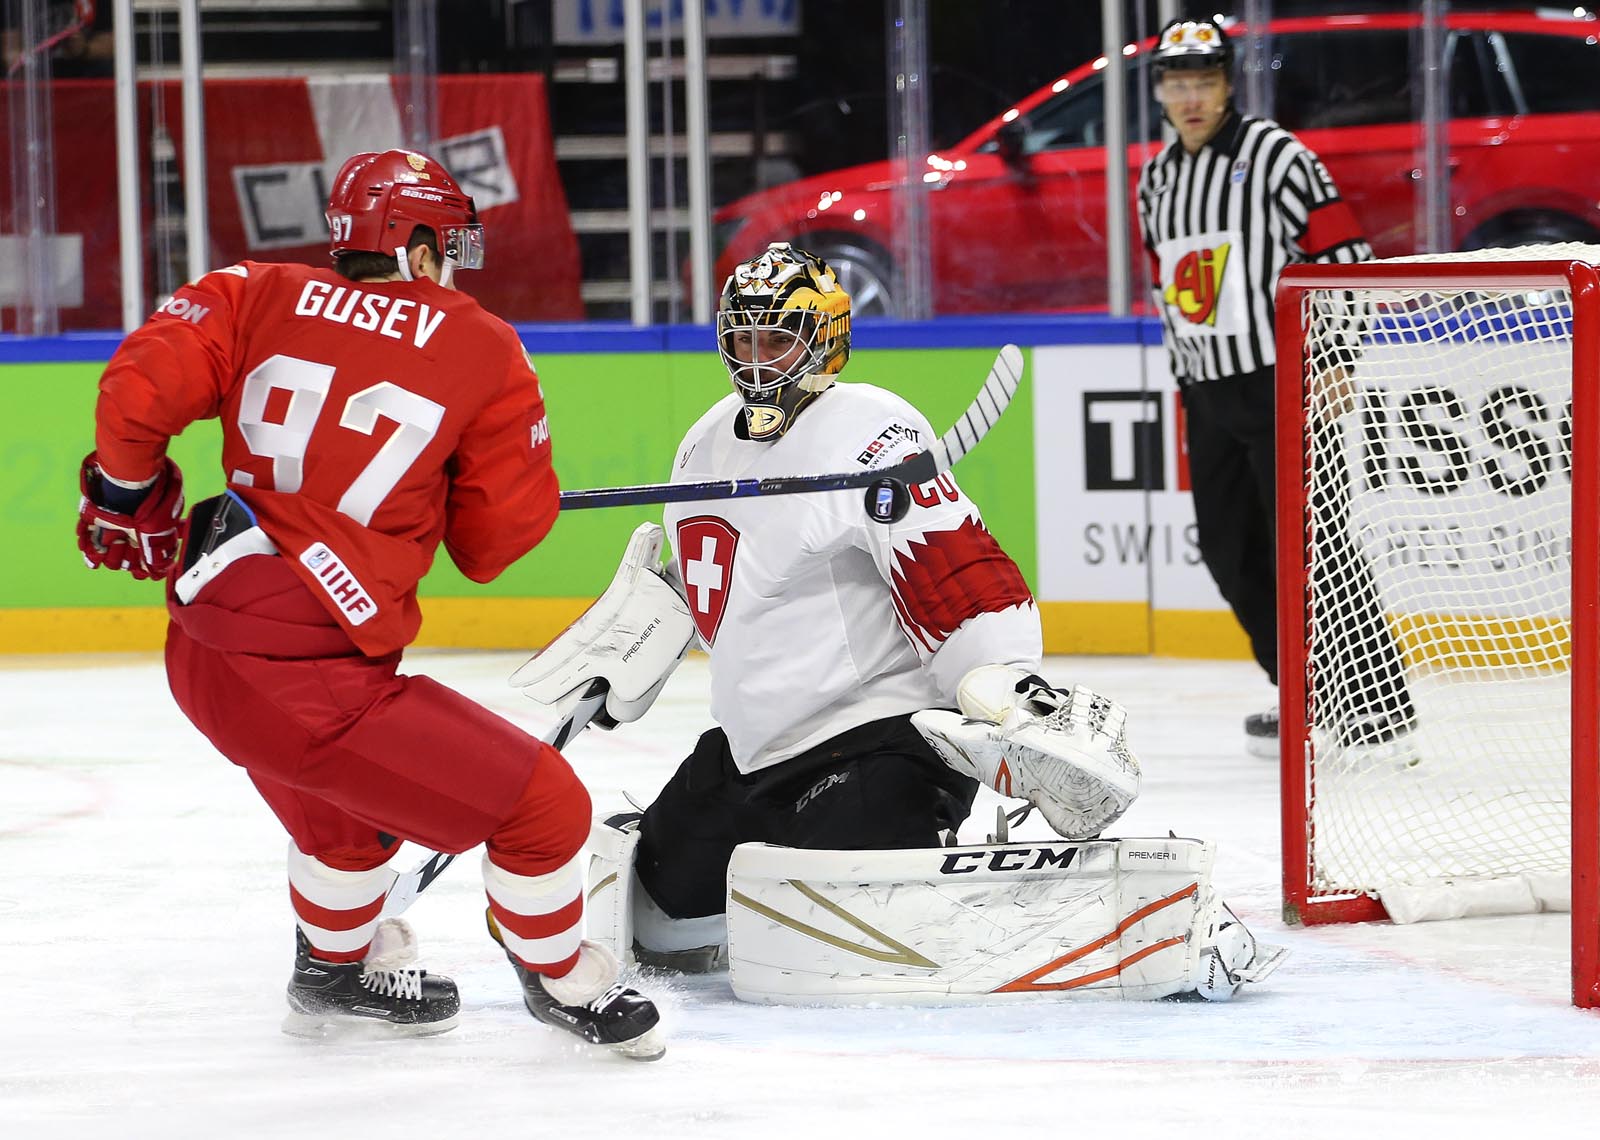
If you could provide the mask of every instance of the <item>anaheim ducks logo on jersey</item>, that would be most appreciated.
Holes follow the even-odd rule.
[[[681,521],[676,528],[675,545],[685,592],[693,620],[703,640],[708,646],[713,644],[725,610],[734,571],[734,561],[740,535],[728,522],[716,516],[697,516]]]

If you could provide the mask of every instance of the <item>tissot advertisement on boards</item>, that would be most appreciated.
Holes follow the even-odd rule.
[[[1039,347],[1033,354],[1038,512],[1038,587],[1042,599],[1071,602],[1147,602],[1157,609],[1227,610],[1200,558],[1182,446],[1182,411],[1162,351],[1134,346]]]

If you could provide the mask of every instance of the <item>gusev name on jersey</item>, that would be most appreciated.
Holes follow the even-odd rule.
[[[1036,670],[1043,648],[1037,607],[1020,572],[985,528],[978,509],[948,473],[912,489],[912,506],[903,520],[887,527],[869,520],[858,492],[825,492],[764,499],[671,504],[664,510],[678,575],[700,638],[711,654],[711,716],[726,732],[736,764],[746,773],[774,765],[860,724],[931,707],[953,707],[960,678],[976,666],[1011,662]],[[676,482],[880,469],[925,450],[938,436],[910,404],[890,392],[865,384],[839,383],[822,392],[777,442],[754,442],[735,433],[743,408],[737,394],[718,402],[689,430],[677,452],[671,477]]]
[[[442,541],[459,570],[474,581],[490,581],[540,541],[557,517],[559,495],[540,385],[513,330],[466,295],[428,280],[359,282],[303,265],[245,262],[210,273],[181,289],[121,345],[100,380],[96,446],[102,469],[113,478],[137,483],[155,473],[171,439],[195,421],[221,417],[225,483],[248,504],[271,541],[362,650],[373,657],[399,650],[414,638],[421,621],[415,591]]]

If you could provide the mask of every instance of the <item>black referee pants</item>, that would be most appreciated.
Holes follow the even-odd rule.
[[[727,870],[735,845],[756,841],[798,848],[848,850],[932,848],[941,845],[940,832],[956,828],[967,818],[978,783],[946,766],[910,723],[909,713],[853,728],[796,757],[746,776],[736,768],[723,729],[708,730],[644,814],[635,866],[639,879],[656,903],[671,917],[685,919],[724,913]]]
[[[1251,641],[1253,655],[1275,685],[1278,678],[1275,541],[1275,370],[1268,368],[1183,387],[1191,484],[1201,555],[1216,584]],[[1389,713],[1408,723],[1415,717],[1399,651],[1389,630],[1367,561],[1349,536],[1349,480],[1340,448],[1323,448],[1322,478],[1311,493],[1316,516],[1313,596],[1321,602],[1313,635],[1312,666],[1320,672],[1317,690],[1326,701],[1319,720]]]
[[[1249,638],[1254,657],[1275,685],[1277,681],[1277,635],[1275,580],[1274,371],[1269,369],[1183,386],[1182,393],[1186,422],[1189,473],[1201,555],[1211,576]]]

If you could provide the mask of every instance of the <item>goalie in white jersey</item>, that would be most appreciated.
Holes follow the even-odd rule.
[[[948,471],[910,490],[911,506],[897,522],[873,522],[858,495],[829,492],[670,504],[663,519],[677,556],[663,571],[657,564],[661,532],[641,526],[612,588],[578,624],[512,679],[550,702],[602,675],[611,685],[607,711],[613,723],[642,715],[693,637],[709,651],[714,724],[642,815],[611,816],[592,833],[590,935],[651,966],[693,970],[715,968],[726,954],[728,899],[768,914],[730,883],[730,862],[741,843],[802,857],[868,851],[934,856],[968,816],[979,782],[1034,804],[1059,835],[1092,840],[1124,812],[1138,793],[1139,767],[1126,742],[1122,707],[1084,688],[1056,689],[1037,676],[1043,647],[1038,609],[1022,575]],[[924,417],[901,397],[868,384],[835,382],[850,352],[850,300],[825,262],[779,242],[735,271],[724,288],[717,321],[719,348],[735,388],[688,431],[672,463],[674,483],[887,469],[929,448],[938,438]],[[797,971],[782,969],[777,991],[742,986],[736,948],[734,990],[757,1000],[837,998],[838,971],[826,967],[822,992],[790,985]],[[1117,872],[1113,843],[1108,872],[1079,891],[1106,893]],[[919,992],[950,992],[939,971],[923,971]],[[875,974],[854,982],[857,996],[880,996],[883,979]],[[1181,965],[1182,985],[1145,987],[1151,997],[1190,988],[1191,966]],[[1075,856],[1053,851],[1048,861],[1063,867]]]

